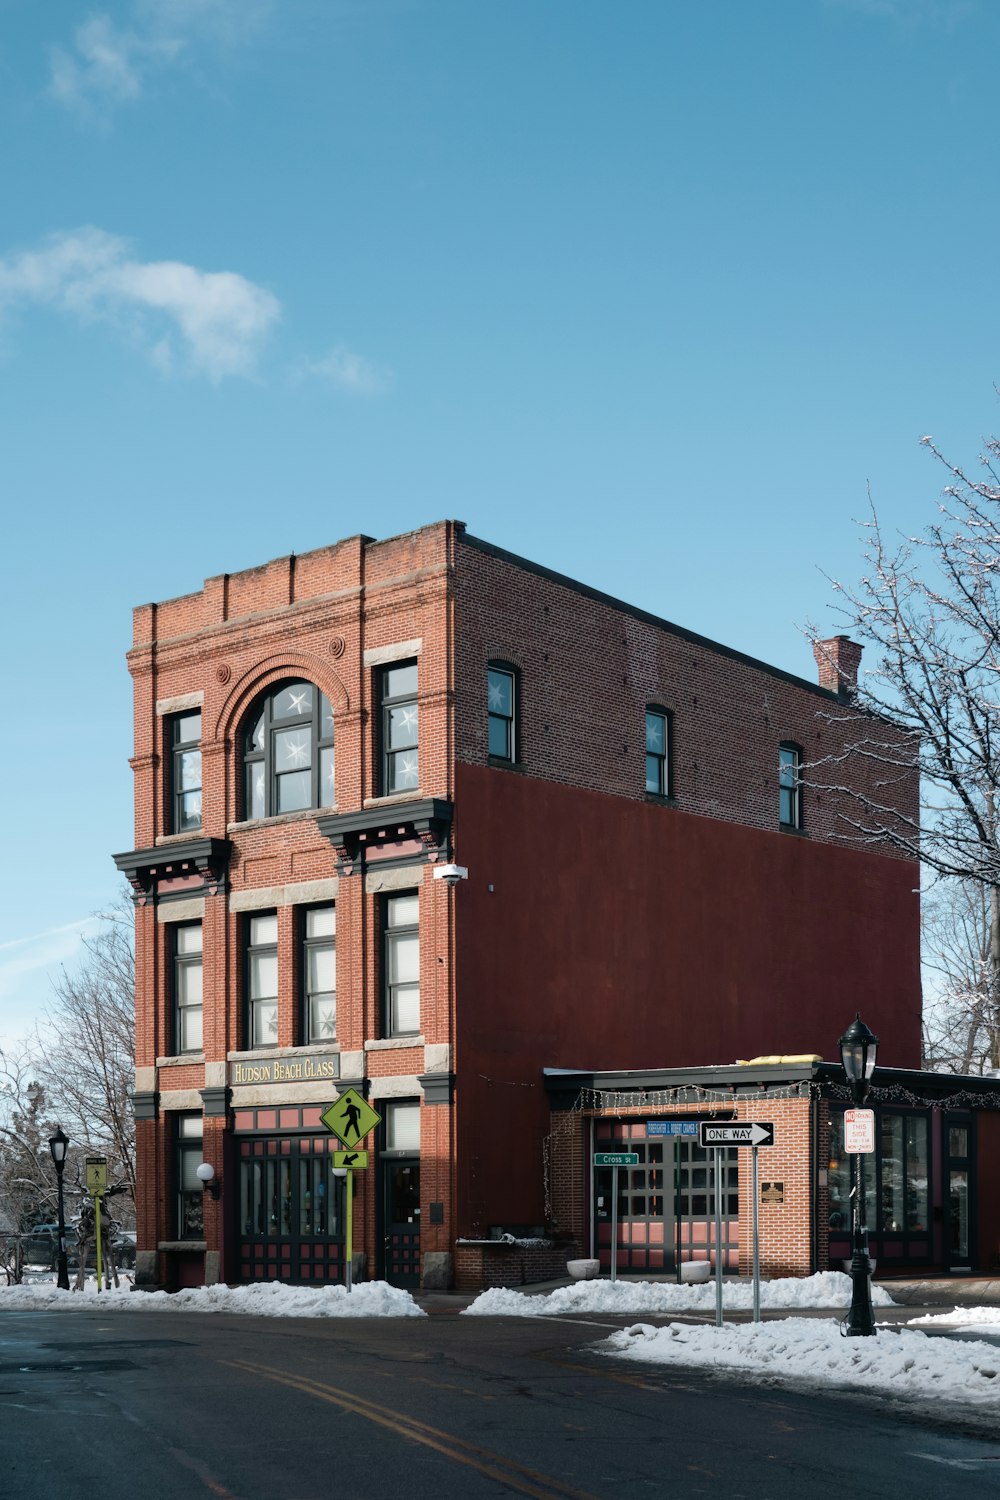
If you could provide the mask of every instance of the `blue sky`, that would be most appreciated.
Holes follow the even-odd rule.
[[[836,629],[823,572],[854,579],[868,483],[886,522],[914,532],[930,517],[944,478],[918,440],[929,432],[950,455],[971,462],[997,423],[997,210],[994,100],[1000,9],[992,0],[153,0],[94,5],[0,0],[0,469],[5,789],[0,956],[0,1046],[47,1002],[53,965],[73,962],[85,924],[116,892],[111,853],[131,847],[130,684],[124,664],[132,605],[197,589],[204,578],[361,532],[383,537],[450,515],[494,542],[809,678],[814,666],[800,627],[809,617]]]

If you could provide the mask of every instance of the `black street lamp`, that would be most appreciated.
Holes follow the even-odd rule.
[[[872,1336],[876,1334],[871,1298],[864,1159],[865,1153],[858,1151],[855,1155],[855,1182],[853,1214],[852,1275],[852,1301],[845,1328],[845,1336]],[[850,1086],[855,1107],[862,1107],[869,1091],[878,1048],[878,1039],[857,1015],[839,1042],[844,1070]]]
[[[49,1139],[50,1152],[57,1176],[58,1198],[58,1226],[59,1244],[57,1278],[57,1287],[69,1291],[69,1286],[65,1232],[63,1185],[63,1173],[69,1141],[60,1125],[53,1137]]]

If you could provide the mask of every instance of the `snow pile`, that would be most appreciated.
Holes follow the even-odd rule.
[[[93,1311],[99,1303],[102,1310],[201,1312],[241,1314],[271,1317],[426,1317],[407,1291],[379,1281],[360,1283],[349,1294],[343,1285],[293,1286],[278,1282],[258,1283],[234,1287],[220,1285],[187,1289],[173,1293],[158,1291],[133,1294],[131,1284],[123,1282],[120,1288],[97,1292],[96,1280],[90,1278],[82,1293],[59,1289],[53,1282],[0,1288],[0,1310],[21,1310]]]
[[[906,1329],[880,1331],[876,1337],[842,1338],[837,1321],[793,1318],[763,1323],[719,1327],[673,1323],[662,1327],[640,1324],[618,1332],[594,1346],[596,1352],[654,1364],[694,1366],[754,1373],[764,1385],[798,1381],[830,1383],[851,1392],[867,1389],[896,1395],[907,1394],[936,1402],[942,1400],[995,1406],[1000,1415],[1000,1349],[979,1341],[953,1342]]]
[[[714,1282],[699,1285],[598,1279],[576,1282],[546,1294],[532,1294],[505,1288],[493,1288],[484,1292],[464,1310],[474,1316],[537,1316],[602,1312],[623,1315],[639,1312],[656,1313],[713,1312],[717,1302]],[[851,1301],[851,1278],[841,1272],[825,1272],[802,1278],[781,1278],[760,1283],[760,1304],[763,1309],[814,1308],[848,1308]],[[753,1303],[752,1282],[723,1282],[723,1306],[730,1311],[751,1311]],[[872,1305],[882,1307],[894,1305],[891,1297],[882,1287],[872,1286]]]

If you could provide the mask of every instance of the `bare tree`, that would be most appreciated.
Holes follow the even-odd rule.
[[[76,971],[62,973],[37,1038],[35,1067],[39,1078],[59,1110],[64,1129],[87,1153],[107,1156],[112,1179],[124,1185],[133,1203],[135,1195],[134,1121],[131,1098],[134,1076],[134,1014],[135,972],[132,906],[124,894],[116,907],[104,916],[104,925],[95,937],[84,940],[85,958]]]
[[[0,1052],[0,1209],[6,1230],[18,1233],[51,1216],[55,1212],[56,1194],[55,1172],[47,1142],[55,1127],[50,1118],[45,1090],[33,1074],[30,1060],[24,1051]]]
[[[854,796],[853,811],[844,815],[845,836],[865,842],[893,846],[916,858],[939,876],[977,885],[989,919],[981,1035],[988,1040],[988,1067],[1000,1068],[1000,845],[997,802],[1000,774],[1000,443],[992,438],[980,460],[985,478],[975,479],[946,460],[929,437],[922,439],[950,476],[934,521],[921,535],[893,541],[887,538],[874,511],[867,525],[866,574],[855,589],[836,584],[853,637],[870,648],[874,661],[859,684],[859,703],[873,714],[857,719],[853,734],[847,716],[831,715],[848,730],[841,752],[811,770],[818,783],[836,782],[836,761],[863,756],[873,765],[867,792]],[[902,812],[895,796],[902,777],[918,767],[922,788],[920,815]],[[811,630],[818,652],[823,645]]]
[[[922,922],[924,972],[927,977],[923,1023],[923,1052],[926,1066],[979,1075],[992,1069],[998,1043],[996,1033],[997,1019],[991,1003],[991,888],[975,881],[963,881],[953,878],[936,883],[924,898]]]

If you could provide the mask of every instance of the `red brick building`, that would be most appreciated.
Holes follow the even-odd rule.
[[[140,1273],[147,1285],[273,1277],[309,1281],[344,1277],[344,1180],[332,1174],[337,1141],[319,1124],[324,1107],[351,1085],[380,1113],[367,1170],[354,1174],[354,1246],[366,1274],[405,1284],[481,1280],[490,1239],[505,1229],[521,1240],[562,1233],[554,1261],[598,1232],[588,1169],[556,1149],[545,1070],[706,1069],[765,1054],[837,1056],[836,1039],[857,1009],[882,1039],[881,1064],[916,1070],[920,1056],[918,870],[906,859],[839,841],[844,794],[812,789],[800,769],[849,745],[860,713],[850,703],[860,650],[839,636],[818,653],[820,684],[796,678],[488,545],[450,521],[382,542],[364,537],[208,581],[194,594],[136,609],[129,664],[135,686],[135,849],[115,858],[136,892],[138,981],[136,1094]],[[817,1134],[806,1131],[809,1216],[817,1214]],[[518,1247],[522,1275],[541,1274],[554,1262],[540,1246]],[[849,787],[877,774],[866,760],[848,760],[837,775]],[[468,871],[453,884],[434,875],[450,864]],[[216,1174],[205,1192],[194,1170],[205,1162]],[[899,793],[915,813],[916,780]]]

